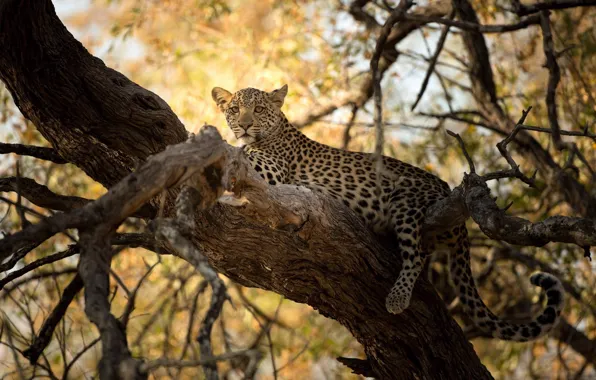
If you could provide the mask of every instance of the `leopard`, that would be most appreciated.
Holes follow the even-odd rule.
[[[289,88],[285,85],[269,92],[253,88],[245,88],[233,93],[215,86],[210,94],[236,138],[240,141],[243,151],[251,165],[269,185],[287,184],[307,187],[337,200],[352,210],[375,233],[393,236],[402,265],[395,283],[389,291],[385,303],[386,310],[393,314],[402,313],[409,307],[413,290],[427,257],[438,247],[445,247],[449,254],[448,264],[451,281],[464,311],[482,332],[498,339],[524,342],[544,336],[558,323],[564,303],[564,292],[560,279],[550,274],[539,271],[530,277],[530,282],[546,292],[547,304],[535,318],[526,323],[517,323],[499,318],[486,306],[478,292],[470,264],[470,241],[465,223],[429,236],[422,228],[426,211],[434,203],[448,196],[451,191],[448,184],[430,172],[394,158],[367,153],[350,151],[329,146],[311,139],[290,123],[281,109]]]

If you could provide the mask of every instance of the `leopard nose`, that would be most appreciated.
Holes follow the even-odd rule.
[[[254,124],[251,122],[238,122],[239,126],[246,131]]]

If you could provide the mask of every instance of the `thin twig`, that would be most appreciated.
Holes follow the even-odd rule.
[[[551,132],[554,144],[560,150],[573,148],[571,144],[562,141],[561,137],[556,104],[556,93],[557,87],[560,81],[560,69],[556,57],[549,17],[549,11],[545,10],[540,12],[540,24],[542,29],[543,39],[543,48],[546,59],[546,66],[549,72],[549,77],[547,89],[546,102],[548,116],[549,122],[552,132]]]
[[[434,70],[439,57],[447,38],[449,31],[450,27],[449,25],[445,25],[442,30],[436,49],[434,54],[430,60],[428,69],[426,73],[419,92],[415,101],[411,108],[412,112],[414,110],[423,96],[429,82],[431,74]],[[449,14],[449,19],[453,19],[455,12],[453,9],[450,15]]]
[[[0,290],[8,283],[19,277],[20,277],[29,272],[44,265],[52,263],[74,255],[79,253],[79,247],[76,245],[71,245],[67,250],[51,255],[46,256],[40,259],[28,264],[21,268],[17,270],[11,272],[5,277],[0,280]]]
[[[152,272],[155,267],[161,263],[161,256],[157,255],[158,260],[152,265],[148,266],[147,270],[138,282],[137,284],[130,294],[126,307],[123,313],[120,318],[123,325],[126,329],[129,319],[130,315],[134,309],[135,305],[136,296],[141,286],[145,280]]]
[[[344,130],[342,147],[343,149],[347,149],[351,139],[351,137],[350,133],[353,126],[359,109],[358,105],[354,104],[352,106],[351,114],[350,118],[347,123]]]
[[[470,169],[470,173],[476,173],[475,168],[473,161],[468,153],[463,140],[460,135],[448,130],[445,131],[451,136],[456,138],[465,157],[468,163]]]
[[[499,151],[509,164],[511,169],[507,170],[503,170],[487,174],[481,177],[486,181],[495,179],[506,178],[517,178],[531,187],[535,187],[535,177],[538,171],[535,171],[531,177],[527,177],[520,171],[519,166],[513,159],[507,149],[507,145],[513,140],[519,131],[523,129],[523,124],[529,113],[532,108],[532,107],[522,111],[522,115],[512,132],[503,140],[496,144]]]
[[[378,178],[376,191],[377,195],[381,195],[381,176],[380,174],[383,170],[383,160],[382,158],[384,141],[382,107],[382,94],[381,85],[382,73],[379,69],[379,62],[389,35],[394,25],[403,18],[408,9],[413,5],[413,1],[409,0],[402,0],[388,18],[383,26],[376,44],[375,50],[371,59],[370,65],[372,74],[373,84],[373,90],[375,107],[374,112],[374,117],[376,128],[376,141],[374,154],[375,158],[377,177]]]
[[[217,356],[205,357],[200,360],[178,360],[166,358],[154,360],[141,365],[140,370],[143,372],[150,372],[160,367],[170,367],[179,368],[205,366],[212,365],[219,361],[223,361],[233,359],[239,357],[249,357],[254,355],[258,355],[258,350],[242,350],[244,351],[239,351],[222,354]]]

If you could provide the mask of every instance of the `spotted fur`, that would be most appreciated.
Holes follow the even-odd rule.
[[[338,199],[354,211],[377,233],[394,233],[403,259],[403,265],[397,280],[386,298],[386,309],[392,313],[400,313],[408,307],[415,282],[421,271],[426,254],[441,245],[450,250],[450,271],[452,280],[464,308],[479,328],[500,339],[522,341],[534,339],[549,332],[557,322],[564,303],[564,293],[560,281],[554,276],[544,273],[537,273],[530,278],[531,283],[546,290],[548,302],[544,311],[529,324],[517,324],[501,320],[486,307],[478,293],[470,267],[470,247],[465,224],[421,241],[421,227],[426,210],[431,204],[451,193],[448,185],[437,177],[419,168],[389,157],[383,157],[383,171],[377,171],[371,154],[340,150],[311,140],[290,124],[280,108],[287,93],[287,85],[272,92],[266,92],[251,88],[241,90],[233,94],[217,86],[212,92],[213,98],[225,116],[228,124],[238,138],[245,143],[244,150],[253,166],[270,185],[283,184],[303,185]],[[375,192],[379,180],[381,187],[381,193]]]

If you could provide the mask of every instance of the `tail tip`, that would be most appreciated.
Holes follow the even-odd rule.
[[[533,285],[538,286],[544,289],[545,291],[551,289],[551,288],[560,286],[561,284],[559,279],[553,275],[547,273],[541,272],[537,272],[530,277],[530,281]]]

